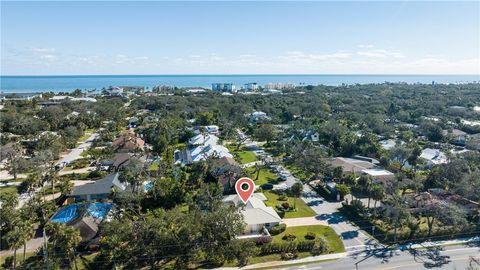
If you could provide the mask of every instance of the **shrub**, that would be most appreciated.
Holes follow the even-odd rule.
[[[286,225],[284,224],[280,224],[275,226],[270,230],[270,234],[273,235],[277,235],[285,231],[286,227]]]
[[[315,244],[314,241],[301,241],[297,243],[297,250],[300,251],[311,251],[314,247]]]
[[[286,233],[282,238],[282,240],[289,241],[294,241],[296,238],[296,236],[292,234],[288,233]]]
[[[279,194],[278,200],[283,201],[287,201],[288,199],[288,198],[285,194],[281,194],[280,196]]]
[[[307,234],[305,236],[306,239],[311,240],[315,239],[316,238],[316,234],[312,232],[307,232]]]
[[[256,241],[257,245],[261,245],[271,243],[272,241],[272,237],[268,236],[262,236],[258,238],[257,239]]]
[[[284,260],[291,260],[297,258],[297,256],[296,252],[283,252],[281,255],[281,259]]]
[[[316,240],[314,245],[311,250],[312,255],[319,255],[325,253],[329,251],[329,247],[327,242],[325,239],[321,238],[317,239],[319,240]]]
[[[290,204],[287,202],[285,202],[281,204],[282,208],[286,210],[289,210],[290,208]]]

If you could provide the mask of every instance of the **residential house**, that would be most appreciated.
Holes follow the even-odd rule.
[[[174,155],[174,163],[187,165],[201,160],[205,160],[209,158],[220,158],[224,157],[233,158],[233,156],[226,147],[223,146],[218,143],[219,139],[218,137],[212,134],[198,134],[190,139],[188,147],[186,149],[178,150],[180,149],[175,150]]]
[[[239,206],[241,207],[241,212],[244,218],[246,225],[242,236],[239,236],[239,238],[252,238],[258,237],[265,234],[268,234],[268,230],[277,225],[281,223],[281,219],[275,210],[271,207],[267,207],[264,203],[267,199],[263,193],[254,193],[250,198],[246,204],[243,203],[238,195],[229,195],[224,197],[223,201],[226,205]]]
[[[89,241],[97,236],[99,231],[99,225],[105,220],[113,205],[112,203],[106,203],[97,202],[93,203],[81,203],[68,205],[61,208],[54,214],[50,220],[51,222],[60,223],[73,227],[79,230],[81,236],[83,241]]]
[[[426,148],[424,149],[423,149],[420,155],[420,159],[421,157],[425,162],[427,167],[430,167],[435,165],[447,163],[448,159],[445,153],[438,149]]]
[[[138,121],[139,123],[139,118],[137,117],[132,117],[128,119],[128,128],[133,128],[137,127]]]
[[[272,118],[268,117],[266,113],[261,111],[256,111],[252,113],[251,114],[249,120],[251,123],[255,123],[263,121],[267,121],[271,119]]]
[[[382,149],[386,150],[390,150],[393,149],[396,145],[396,141],[392,139],[388,139],[380,141],[379,142],[379,143]]]
[[[450,142],[455,145],[460,146],[465,146],[468,135],[467,133],[461,130],[457,129],[452,129],[451,132],[447,130],[443,130],[442,133],[445,136],[447,136],[451,138]]]
[[[122,132],[118,138],[112,142],[112,145],[116,151],[121,152],[132,152],[140,150],[144,150],[143,149],[145,145],[145,142],[134,133],[132,129],[128,129],[128,130]]]
[[[201,134],[201,128],[203,128],[206,133],[216,135],[218,136],[220,134],[219,127],[216,125],[210,125],[206,126],[198,126],[194,128],[194,133],[197,134]]]
[[[116,189],[124,192],[127,188],[125,184],[119,181],[119,173],[112,173],[99,180],[98,180],[93,183],[83,185],[75,187],[71,194],[67,196],[69,201],[84,201],[105,199],[109,197],[113,189]]]
[[[287,140],[292,141],[307,141],[318,142],[319,140],[319,134],[317,131],[313,130],[306,130],[302,129],[300,130],[291,132],[291,135],[289,139]]]
[[[331,158],[326,160],[327,164],[329,164],[333,167],[341,167],[344,173],[353,173],[357,175],[366,175],[370,177],[375,183],[385,184],[385,183],[394,179],[395,175],[391,172],[379,166],[376,159],[360,156],[356,156],[352,158],[341,157]]]
[[[210,171],[211,176],[221,184],[224,190],[224,194],[230,192],[234,190],[234,186],[236,181],[242,172],[240,165],[233,158],[227,157],[223,157],[214,161],[211,172]]]

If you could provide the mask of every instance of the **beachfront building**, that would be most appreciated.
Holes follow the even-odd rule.
[[[244,84],[244,90],[249,91],[257,91],[258,89],[258,84],[255,82],[251,82],[253,83],[248,83]]]
[[[213,91],[224,92],[236,92],[236,88],[235,84],[231,83],[212,83],[212,89]]]
[[[286,89],[291,89],[295,88],[295,84],[291,83],[268,83],[264,85],[264,88],[275,89],[281,89],[279,90]]]

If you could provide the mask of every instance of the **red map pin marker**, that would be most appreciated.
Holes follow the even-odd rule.
[[[245,177],[238,179],[235,185],[235,189],[238,195],[245,204],[247,203],[250,197],[253,194],[255,187],[254,181],[249,178]]]

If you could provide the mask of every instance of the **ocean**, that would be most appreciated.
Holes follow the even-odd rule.
[[[0,76],[0,91],[6,93],[44,92],[48,91],[57,92],[69,92],[77,89],[86,90],[99,90],[113,86],[143,86],[150,89],[154,86],[161,85],[167,85],[181,87],[211,87],[211,83],[232,83],[239,87],[246,83],[258,83],[260,86],[268,83],[292,83],[298,85],[304,84],[318,85],[320,84],[334,86],[344,84],[364,84],[390,82],[421,83],[457,83],[480,82],[480,75],[82,75],[80,76]]]

